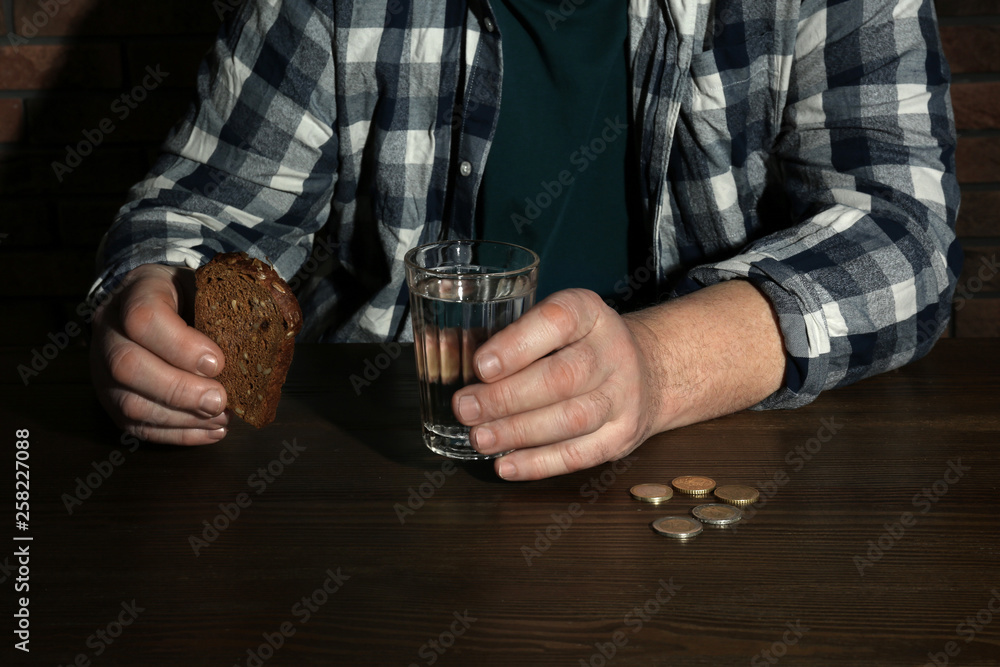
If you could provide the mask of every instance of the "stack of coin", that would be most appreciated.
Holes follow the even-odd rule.
[[[726,526],[737,522],[741,520],[743,516],[742,511],[737,507],[730,505],[713,503],[696,506],[692,510],[692,514],[699,520],[704,523],[720,526]]]
[[[671,483],[674,488],[680,493],[697,497],[707,496],[716,486],[715,480],[704,476],[688,475],[675,478]]]
[[[716,498],[725,503],[741,507],[751,505],[759,499],[759,492],[753,487],[742,485],[727,485],[716,488],[714,494]]]
[[[671,488],[662,484],[646,483],[633,486],[630,490],[632,497],[641,501],[656,504],[669,500],[673,497],[673,492]]]
[[[684,516],[670,516],[659,518],[652,523],[653,529],[659,534],[680,539],[690,538],[703,532],[702,524],[724,527],[737,523],[744,517],[740,507],[751,505],[759,499],[759,492],[753,487],[742,485],[726,485],[717,487],[715,481],[709,477],[697,475],[684,475],[673,479],[670,486],[657,483],[645,483],[632,486],[629,492],[634,499],[653,504],[659,504],[671,499],[673,495],[672,486],[677,492],[693,498],[706,498],[714,489],[714,494],[719,503],[708,503],[696,506],[691,511],[696,519]]]
[[[701,524],[697,521],[688,517],[678,516],[668,516],[655,520],[652,524],[653,529],[660,534],[679,539],[684,539],[695,536],[701,533],[703,529]]]

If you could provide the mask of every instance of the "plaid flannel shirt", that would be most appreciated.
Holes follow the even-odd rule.
[[[946,326],[962,257],[953,232],[959,197],[954,171],[955,134],[948,90],[950,74],[941,52],[932,0],[629,0],[631,117],[637,139],[643,210],[653,234],[652,264],[660,293],[681,294],[732,278],[747,279],[760,288],[776,308],[788,358],[785,386],[756,407],[792,407],[812,401],[821,391],[899,366],[926,353]],[[199,72],[197,100],[165,142],[162,155],[145,179],[136,185],[103,241],[92,299],[101,299],[126,272],[146,262],[199,267],[218,252],[240,250],[271,261],[299,294],[307,320],[299,340],[372,341],[409,339],[403,254],[417,243],[473,235],[476,196],[499,112],[503,74],[500,37],[487,0],[420,2],[409,0],[250,0],[225,24]],[[553,3],[552,28],[574,17]]]

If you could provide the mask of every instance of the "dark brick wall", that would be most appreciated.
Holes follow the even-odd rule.
[[[147,3],[134,0],[0,0],[0,260],[5,278],[0,283],[0,316],[7,325],[0,332],[0,345],[42,346],[50,332],[62,330],[67,321],[80,319],[75,312],[92,279],[94,249],[127,191],[146,172],[164,135],[189,102],[197,66],[222,18],[236,0],[161,0]],[[938,0],[943,40],[955,74],[954,101],[961,138],[957,159],[965,198],[958,230],[969,255],[951,333],[958,336],[1000,336],[1000,278],[988,268],[1000,254],[1000,0]],[[51,164],[67,160],[67,148],[99,133],[101,143],[70,172],[55,173]],[[147,76],[147,68],[169,73],[123,116],[122,95],[131,95]]]
[[[5,278],[0,283],[0,318],[7,324],[0,335],[0,345],[43,346],[50,332],[62,331],[68,321],[82,322],[76,311],[94,276],[94,250],[129,188],[144,175],[166,133],[190,102],[197,66],[231,4],[228,0],[162,0],[153,3],[130,0],[0,0],[0,235],[0,260]],[[100,143],[69,172],[53,170],[53,162],[67,163],[67,146]],[[147,76],[147,67],[165,74],[159,82]],[[72,344],[82,344],[83,336],[77,336]]]
[[[941,22],[941,36],[953,73],[953,100],[960,139],[956,157],[959,179],[962,185],[963,201],[958,223],[958,232],[966,253],[966,263],[959,285],[952,334],[961,337],[1000,337],[1000,274],[994,268],[1000,258],[1000,0],[937,0],[937,7]]]

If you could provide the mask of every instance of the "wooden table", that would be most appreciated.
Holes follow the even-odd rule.
[[[26,388],[10,370],[30,359],[30,350],[5,350],[2,412],[9,522],[4,530],[5,665],[404,665],[847,665],[1000,664],[1000,342],[945,339],[926,360],[834,392],[797,411],[743,413],[655,437],[624,462],[545,481],[509,484],[496,479],[489,464],[456,465],[428,453],[421,444],[412,350],[372,346],[299,346],[276,423],[260,432],[238,424],[222,444],[195,448],[124,444],[93,398],[83,351],[64,351]],[[630,499],[630,486],[694,473],[758,487],[764,495],[738,529],[709,529],[687,542],[656,535],[649,525],[658,516],[688,513],[696,501],[679,497],[657,507]],[[15,430],[29,429],[30,519],[28,531],[16,530],[10,497],[14,492]],[[17,564],[14,549],[29,548],[30,655],[14,650]]]

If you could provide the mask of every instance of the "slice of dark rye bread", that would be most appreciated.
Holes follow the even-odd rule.
[[[275,418],[281,390],[293,357],[294,337],[302,328],[303,316],[298,302],[288,285],[271,266],[242,252],[217,254],[212,260],[196,271],[195,327],[219,345],[225,355],[224,370],[215,378],[227,389],[228,407],[250,425],[259,428],[272,422]]]

